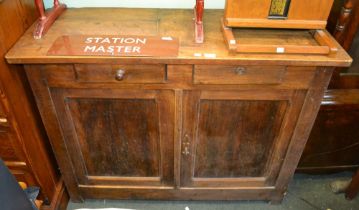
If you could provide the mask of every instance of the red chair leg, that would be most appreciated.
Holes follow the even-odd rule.
[[[359,191],[359,169],[353,177],[351,182],[346,190],[346,191],[345,195],[348,200],[351,200],[355,198]]]
[[[59,5],[59,1],[58,0],[54,0],[54,7],[60,6]]]
[[[40,15],[40,20],[44,19],[46,18],[45,14],[44,5],[42,0],[35,0],[35,4],[38,11]]]
[[[40,15],[40,17],[34,31],[33,35],[35,39],[41,39],[42,37],[48,30],[56,19],[64,12],[66,8],[66,4],[60,4],[58,0],[54,0],[54,7],[47,12],[46,13],[44,7],[43,0],[35,0],[35,4],[38,11]]]
[[[194,9],[195,17],[195,42],[198,43],[203,43],[204,39],[203,21],[204,4],[204,0],[196,0],[196,5]]]

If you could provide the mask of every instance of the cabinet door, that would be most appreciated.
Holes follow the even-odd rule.
[[[113,186],[123,186],[127,188],[143,186],[168,186],[173,185],[173,135],[174,97],[172,91],[109,89],[59,89],[53,88],[51,92],[58,117],[65,140],[68,153],[80,187],[85,187],[89,185]]]
[[[274,186],[276,178],[280,169],[302,105],[306,91],[282,90],[239,90],[235,91],[184,91],[183,117],[183,131],[181,145],[181,187],[210,187],[217,188],[250,187],[267,187]]]

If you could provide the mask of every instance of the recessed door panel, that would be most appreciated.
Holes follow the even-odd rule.
[[[196,139],[197,140],[194,160],[195,164],[194,171],[194,177],[202,177],[206,178],[213,177],[221,178],[240,177],[262,177],[265,171],[265,167],[270,155],[270,150],[273,145],[276,135],[279,131],[286,109],[288,105],[287,101],[253,101],[231,100],[201,100],[199,106],[199,121]]]
[[[52,89],[54,99],[57,103],[55,106],[57,111],[74,168],[79,178],[79,185],[98,185],[155,186],[173,185],[173,112],[173,92],[169,91],[103,90],[59,89]]]
[[[259,187],[274,186],[275,181],[292,134],[297,119],[300,112],[300,107],[304,99],[305,91],[279,90],[260,91],[256,90],[240,90],[236,91],[185,91],[183,109],[184,110],[183,133],[181,145],[182,154],[181,169],[181,186],[186,187]]]
[[[77,99],[68,99],[68,103],[74,123],[79,140],[82,146],[81,150],[86,156],[85,162],[88,175],[93,176],[117,176],[140,177],[156,177],[160,175],[159,126],[158,111],[156,107],[156,101],[152,99]]]

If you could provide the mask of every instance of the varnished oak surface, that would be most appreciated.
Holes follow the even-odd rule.
[[[6,56],[8,62],[13,63],[114,63],[122,62],[133,63],[149,63],[184,64],[190,62],[195,64],[208,63],[209,61],[204,56],[195,58],[194,53],[211,54],[216,54],[216,58],[210,59],[212,63],[241,64],[254,64],[266,63],[267,65],[273,63],[283,65],[289,64],[294,65],[337,66],[348,66],[352,60],[343,49],[338,45],[339,51],[335,56],[331,57],[326,56],[290,55],[241,54],[233,56],[229,55],[220,30],[220,20],[224,13],[224,10],[206,10],[204,14],[204,19],[205,41],[203,44],[195,44],[193,27],[192,23],[193,11],[189,10],[167,9],[144,9],[84,8],[82,9],[68,9],[54,24],[43,39],[39,40],[34,40],[32,36],[33,27],[31,27],[21,39]],[[164,58],[166,57],[148,59],[140,58],[95,57],[73,56],[69,57],[63,56],[47,56],[47,51],[58,36],[65,35],[82,35],[123,35],[172,36],[180,38],[180,46],[178,58]],[[279,42],[285,44],[291,44],[316,45],[314,40],[307,31],[249,30],[241,30],[237,33],[240,42],[250,44],[276,44]],[[133,14],[142,14],[136,16]]]
[[[268,17],[271,6],[272,0],[226,0],[225,11],[225,21],[226,26],[233,27],[237,26],[240,27],[283,28],[313,29],[324,29],[326,24],[327,17],[328,17],[333,0],[292,0],[290,3],[288,14],[286,18],[282,19],[272,19]]]

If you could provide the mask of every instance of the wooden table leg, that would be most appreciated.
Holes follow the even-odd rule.
[[[355,198],[359,191],[359,169],[353,177],[351,182],[346,190],[345,195],[345,197],[349,200],[351,200]]]
[[[54,0],[54,5],[52,9],[47,12],[45,12],[43,1],[44,0],[35,0],[35,4],[40,16],[34,32],[33,35],[35,39],[41,39],[42,37],[47,31],[51,26],[56,19],[63,13],[66,8],[66,4],[60,4],[58,0]]]
[[[196,5],[194,9],[195,17],[195,42],[198,43],[202,43],[204,42],[204,38],[203,21],[204,4],[204,0],[196,0]]]

